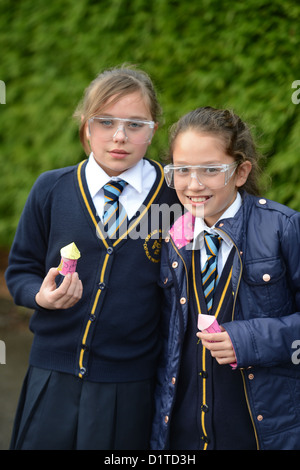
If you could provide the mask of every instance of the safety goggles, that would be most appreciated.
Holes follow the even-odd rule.
[[[91,136],[95,136],[104,141],[110,141],[117,137],[118,133],[121,132],[125,135],[125,140],[135,144],[140,144],[149,143],[153,137],[154,129],[154,122],[146,120],[116,118],[114,117],[93,117],[88,120],[89,131]]]
[[[171,164],[164,167],[164,175],[168,186],[174,189],[181,190],[186,189],[190,184],[192,178],[196,179],[200,186],[204,186],[210,189],[217,189],[226,186],[234,173],[238,165],[237,161],[230,164],[208,165],[194,165],[178,166]]]

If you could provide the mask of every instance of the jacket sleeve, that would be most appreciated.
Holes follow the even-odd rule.
[[[150,443],[151,449],[160,449],[160,443],[162,431],[162,415],[164,394],[163,390],[165,382],[166,368],[167,367],[169,331],[170,317],[171,306],[169,297],[170,293],[169,283],[171,278],[168,266],[168,255],[167,244],[164,242],[162,246],[161,257],[160,277],[158,282],[162,290],[163,295],[161,307],[161,316],[160,331],[162,342],[162,348],[158,365],[156,377],[155,395],[155,406]]]
[[[282,311],[282,316],[278,317],[252,318],[248,320],[235,321],[228,323],[222,325],[228,333],[231,339],[237,358],[238,367],[261,366],[274,366],[286,363],[291,363],[294,350],[293,344],[296,340],[300,341],[300,214],[296,213],[289,218],[287,223],[282,230],[281,241],[281,252],[286,265],[288,282],[293,296],[294,313],[286,315]]]
[[[47,228],[46,220],[49,215],[45,206],[48,192],[44,174],[38,178],[31,191],[27,200],[20,219],[10,253],[9,258],[9,265],[5,275],[8,288],[16,304],[34,309],[38,306],[35,301],[35,295],[39,291],[42,281],[46,274],[45,261],[47,250]]]

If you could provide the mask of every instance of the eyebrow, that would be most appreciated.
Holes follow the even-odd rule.
[[[152,119],[144,118],[146,117],[136,116],[130,116],[126,118],[120,118],[120,117],[109,114],[99,114],[99,117],[105,117],[119,119],[135,120],[144,121],[152,121]]]
[[[219,165],[223,165],[224,163],[214,161],[212,162],[206,162],[202,163],[192,164],[185,162],[177,162],[175,163],[173,162],[174,165],[179,166],[209,166],[213,165],[217,166]]]

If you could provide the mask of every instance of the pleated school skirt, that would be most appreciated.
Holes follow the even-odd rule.
[[[149,443],[153,413],[153,405],[154,379],[139,382],[121,383],[99,383],[89,382],[68,374],[53,371],[30,367],[25,378],[20,398],[11,441],[10,449],[45,450],[145,450],[149,449]]]

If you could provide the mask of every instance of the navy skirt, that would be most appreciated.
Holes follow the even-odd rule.
[[[68,374],[53,371],[30,367],[26,376],[23,386],[16,416],[10,449],[44,450],[145,450],[149,449],[149,443],[153,413],[153,404],[154,380],[114,384],[89,382]]]

